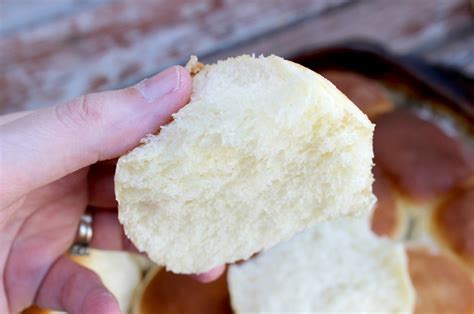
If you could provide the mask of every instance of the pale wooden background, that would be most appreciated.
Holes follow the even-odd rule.
[[[459,68],[469,75],[474,75],[474,15],[472,0],[301,0],[195,0],[128,0],[0,0],[0,113],[43,107],[90,92],[116,88],[133,83],[157,72],[169,65],[185,63],[190,54],[196,54],[208,62],[228,56],[245,53],[291,55],[304,50],[350,39],[369,39],[382,43],[396,53],[415,54],[435,62]]]

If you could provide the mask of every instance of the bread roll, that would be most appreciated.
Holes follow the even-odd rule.
[[[197,313],[214,314],[231,314],[232,312],[227,284],[226,275],[223,275],[216,280],[208,283],[201,283],[191,276],[185,275],[180,275],[165,271],[165,269],[160,267],[156,267],[148,273],[138,289],[133,304],[132,314],[193,314]]]
[[[414,305],[414,293],[408,274],[406,257],[402,245],[393,243],[386,239],[376,237],[370,230],[367,221],[347,218],[333,221],[320,223],[271,249],[262,253],[255,258],[239,265],[231,265],[227,274],[232,306],[236,313],[291,312],[350,313],[411,313]]]
[[[276,56],[263,57],[241,56],[203,67],[193,78],[193,90],[190,103],[174,115],[174,120],[159,132],[144,139],[143,144],[119,159],[115,179],[116,194],[119,205],[119,217],[127,235],[140,250],[146,252],[153,261],[176,273],[201,273],[221,264],[248,258],[254,253],[271,246],[316,222],[338,217],[359,214],[371,208],[374,202],[371,186],[372,146],[373,126],[365,115],[327,80],[310,70]]]
[[[376,156],[376,162],[399,186],[401,191],[414,200],[426,202],[434,200],[462,183],[469,177],[474,175],[474,153],[467,143],[462,141],[460,137],[450,136],[434,123],[420,118],[414,113],[406,109],[398,109],[393,112],[381,116],[374,121],[377,125],[374,140],[374,149]]]
[[[64,312],[54,311],[41,308],[35,305],[31,305],[31,306],[21,312],[21,314],[61,314],[66,312]]]
[[[474,185],[455,193],[439,206],[433,216],[433,227],[435,233],[442,243],[446,244],[469,264],[474,268]]]
[[[381,114],[392,111],[395,106],[382,86],[377,82],[356,73],[348,71],[330,70],[326,70],[319,73],[330,81],[350,99],[365,113],[372,119]]]
[[[392,184],[389,179],[380,167],[381,166],[376,165],[373,170],[375,180],[373,186],[373,191],[377,198],[377,202],[372,215],[372,229],[377,235],[389,237],[393,239],[401,239],[407,229],[408,221],[408,217],[403,209],[397,205],[397,195]]]
[[[415,314],[444,313],[452,313],[461,314],[474,313],[474,280],[469,271],[463,268],[462,265],[448,255],[426,247],[420,246],[412,246],[408,249],[409,267],[410,275],[414,286],[416,290],[416,301]]]

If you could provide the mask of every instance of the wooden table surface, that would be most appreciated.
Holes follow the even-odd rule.
[[[191,54],[196,54],[206,62],[244,53],[290,55],[312,48],[353,39],[373,40],[400,54],[415,54],[434,62],[455,67],[474,77],[474,4],[468,0],[312,0],[175,0],[171,1],[159,0],[0,0],[0,113],[44,107],[89,92],[116,88],[136,82],[155,73],[172,64],[184,64]]]

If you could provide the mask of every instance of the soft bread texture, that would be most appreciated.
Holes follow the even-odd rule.
[[[119,159],[115,179],[117,199],[119,203],[119,218],[132,242],[155,262],[176,273],[193,273],[206,271],[218,265],[248,258],[254,253],[271,246],[318,221],[365,212],[372,207],[375,199],[372,193],[372,142],[373,126],[365,115],[327,80],[310,70],[276,56],[263,57],[241,56],[203,67],[193,78],[193,91],[190,103],[174,115],[174,121],[162,128],[158,135],[152,135],[143,140],[143,144]]]
[[[244,263],[230,266],[228,273],[228,281],[233,309],[238,313],[288,312],[355,313],[411,313],[414,306],[414,293],[408,273],[406,256],[402,245],[393,243],[386,239],[378,238],[370,231],[366,221],[362,219],[348,218],[317,224],[288,240]]]

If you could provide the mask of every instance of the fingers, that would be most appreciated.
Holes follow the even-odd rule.
[[[4,115],[0,116],[0,125],[5,124],[18,119],[27,115],[31,113],[31,111],[20,111],[22,112],[17,112]]]
[[[90,246],[94,248],[106,250],[123,250],[138,253],[138,250],[126,236],[122,226],[118,220],[117,212],[112,210],[105,210],[97,209],[94,214],[93,225],[93,235]]]
[[[99,314],[120,313],[120,309],[116,299],[105,287],[98,276],[93,272],[75,263],[66,256],[62,256],[58,260],[50,269],[43,282],[38,292],[35,303],[40,307],[45,308],[65,311],[72,314],[78,313],[89,314]]]
[[[198,281],[203,283],[207,283],[213,281],[217,279],[224,273],[225,269],[225,265],[221,265],[216,267],[205,273],[197,274],[191,276],[193,277]]]
[[[72,172],[101,160],[114,158],[133,148],[147,134],[152,133],[171,119],[171,115],[187,103],[191,92],[191,78],[183,67],[173,67],[133,87],[120,90],[88,95],[58,106],[36,111],[0,126],[0,144],[2,151],[0,181],[9,183],[0,188],[0,199],[7,204],[28,192]]]

